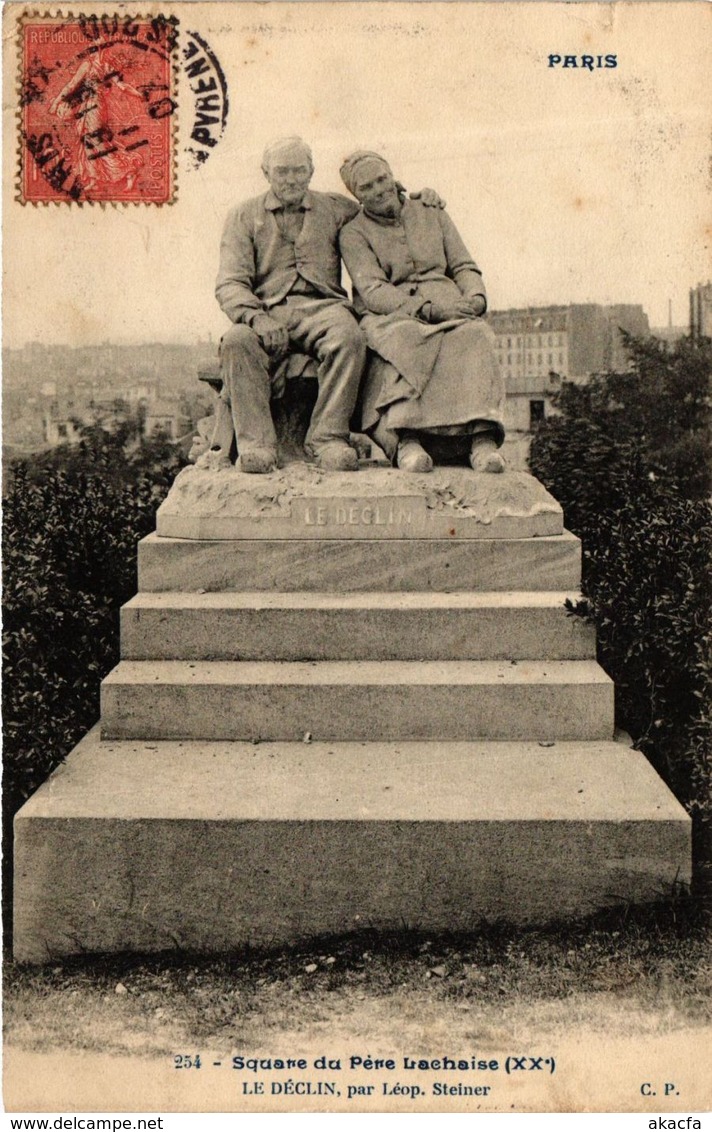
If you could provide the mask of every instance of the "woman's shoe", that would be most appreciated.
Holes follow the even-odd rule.
[[[399,441],[396,456],[396,463],[398,468],[405,471],[423,473],[433,471],[433,460],[417,440],[409,438]]]
[[[472,469],[477,472],[494,473],[503,473],[506,468],[506,462],[496,442],[492,437],[486,435],[482,436],[475,436],[472,443],[469,459]]]

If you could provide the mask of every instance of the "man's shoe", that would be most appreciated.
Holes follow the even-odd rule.
[[[399,441],[396,456],[396,463],[398,468],[405,471],[423,473],[433,471],[433,460],[417,440],[410,438]]]
[[[274,449],[264,448],[254,448],[239,454],[239,470],[246,473],[257,474],[266,474],[272,471],[276,467],[277,461],[277,454]]]
[[[321,469],[327,471],[357,471],[359,467],[358,455],[351,446],[344,441],[333,441],[316,450],[315,455],[317,466]]]
[[[482,436],[475,436],[472,443],[469,460],[474,472],[501,473],[505,471],[506,465],[505,459],[500,452],[496,442],[492,437],[486,435]]]

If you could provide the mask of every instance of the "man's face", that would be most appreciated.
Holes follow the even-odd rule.
[[[299,145],[289,145],[270,153],[269,163],[264,172],[277,199],[286,206],[296,206],[302,203],[312,177],[313,169],[308,153]]]
[[[397,217],[401,208],[394,178],[388,166],[383,162],[376,159],[367,158],[358,164],[354,180],[354,194],[362,205],[374,214],[389,217]]]

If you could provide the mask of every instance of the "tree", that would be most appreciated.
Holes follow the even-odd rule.
[[[564,384],[554,403],[558,414],[541,425],[532,441],[530,467],[562,504],[568,527],[583,540],[583,605],[578,609],[596,623],[600,661],[616,683],[616,717],[695,818],[697,889],[707,900],[712,892],[709,876],[712,762],[710,619],[712,584],[709,568],[712,539],[709,454],[712,341],[683,339],[670,350],[662,342],[625,336],[633,370],[629,373],[595,376],[586,385]]]
[[[146,441],[129,420],[110,431],[95,425],[83,429],[82,441],[14,464],[7,473],[3,520],[4,561],[3,690],[4,740],[4,884],[8,893],[13,815],[98,718],[99,682],[118,661],[119,609],[136,591],[136,543],[155,527],[155,512],[184,462],[175,447],[163,441]]]

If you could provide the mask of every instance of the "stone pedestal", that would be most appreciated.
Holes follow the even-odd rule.
[[[378,466],[331,476],[297,463],[266,477],[190,469],[181,474],[158,514],[157,531],[139,546],[139,594],[122,609],[121,662],[102,684],[102,720],[16,817],[16,958],[34,962],[90,951],[185,949],[205,952],[367,926],[439,930],[475,928],[486,921],[542,922],[618,904],[660,899],[690,877],[690,820],[641,755],[613,739],[613,687],[595,660],[594,633],[564,605],[578,596],[580,542],[564,530],[561,509],[534,478],[524,475],[483,476],[461,468],[414,476]]]
[[[229,468],[214,470],[191,467],[182,470],[157,514],[157,533],[160,537],[199,540],[387,539],[463,539],[528,538],[562,534],[563,516],[560,506],[535,478],[523,472],[500,475],[475,474],[464,467],[436,468],[429,474],[406,473],[388,466],[364,466],[357,472],[324,472],[305,462],[294,462],[270,475],[258,477]]]

